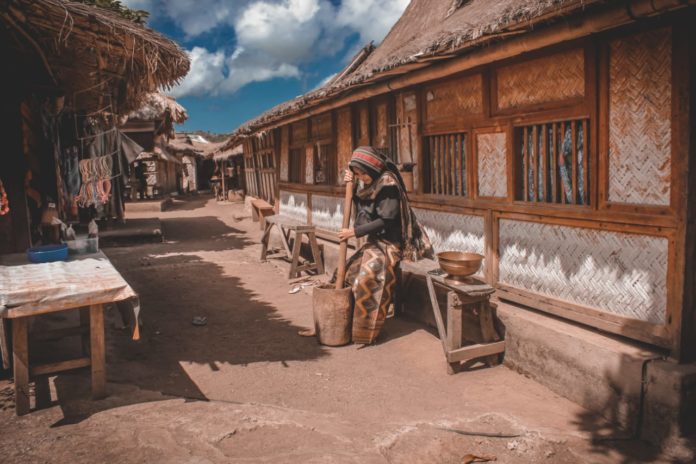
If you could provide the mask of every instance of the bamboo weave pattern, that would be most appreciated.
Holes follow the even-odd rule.
[[[666,292],[668,240],[665,238],[501,219],[499,245],[499,282],[610,313],[656,324],[666,324]]]
[[[426,122],[431,122],[446,119],[464,114],[480,114],[483,112],[482,89],[482,78],[480,74],[456,79],[426,87]]]
[[[497,73],[497,96],[499,109],[511,109],[536,104],[561,101],[584,96],[585,92],[584,61],[584,49],[575,49],[569,51],[516,64],[512,64],[499,69]]]
[[[290,219],[303,223],[307,222],[308,215],[307,202],[307,195],[302,193],[289,192],[285,191],[280,191],[280,197],[279,214]]]
[[[472,252],[485,254],[484,226],[484,220],[482,216],[465,215],[435,211],[427,209],[413,208],[417,218],[425,230],[432,243],[435,253],[446,251],[459,251]],[[484,259],[481,274],[485,268],[486,264]]]
[[[666,28],[642,33],[612,42],[610,46],[610,106],[609,139],[609,200],[615,202],[656,205],[670,205],[671,149],[671,30]]]
[[[322,230],[334,232],[338,232],[342,229],[343,211],[343,199],[338,197],[333,197],[316,195],[312,195],[312,224]]]
[[[478,192],[479,196],[490,197],[507,197],[507,184],[506,133],[481,133],[476,135],[478,170]]]

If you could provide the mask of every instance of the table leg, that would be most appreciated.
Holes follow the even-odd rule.
[[[440,310],[435,289],[432,278],[428,275],[426,277],[426,281],[428,289],[435,320],[438,331],[439,336],[443,350],[446,357],[448,354],[448,350],[446,340],[447,335]]]
[[[296,269],[298,266],[301,248],[302,240],[302,233],[296,232],[295,235],[295,240],[293,244],[293,248],[291,262],[291,266],[288,279],[291,279],[297,276],[298,277],[302,274],[296,271]]]
[[[13,363],[15,392],[16,415],[22,415],[27,414],[30,410],[29,383],[28,335],[27,318],[17,318],[12,320],[13,356]]]
[[[9,338],[8,333],[5,328],[8,327],[8,320],[4,318],[0,318],[0,352],[2,355],[2,369],[10,369],[10,353],[8,339]]]
[[[89,329],[90,323],[90,307],[83,307],[79,309],[80,327]],[[81,341],[82,354],[86,356],[90,354],[90,348],[89,331],[80,335]]]
[[[270,232],[272,227],[272,223],[267,223],[265,227],[264,233],[261,240],[262,246],[261,257],[261,261],[265,261],[266,259],[268,248],[270,236]]]
[[[92,305],[90,308],[90,340],[91,362],[92,393],[93,399],[100,399],[106,397],[106,377],[105,354],[105,346],[104,315],[102,305]]]
[[[462,305],[455,292],[449,291],[447,294],[447,324],[446,343],[449,351],[452,351],[462,347]],[[457,361],[457,362],[448,363],[448,373],[453,374],[459,372],[461,363]]]
[[[500,337],[495,329],[493,317],[493,312],[490,304],[487,299],[479,304],[479,319],[483,342],[488,342],[489,343],[499,341]],[[486,364],[490,367],[500,363],[500,355],[496,354],[495,355],[491,355],[485,358]]]
[[[41,409],[49,407],[51,403],[51,398],[49,382],[49,375],[41,375],[35,378],[35,389],[36,405],[36,409]]]
[[[323,261],[317,241],[315,232],[308,232],[308,237],[312,252],[314,262],[317,266],[317,271],[318,275],[323,275],[325,272]]]

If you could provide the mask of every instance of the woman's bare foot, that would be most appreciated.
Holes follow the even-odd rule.
[[[298,331],[298,335],[305,337],[312,337],[316,336],[316,332],[315,329],[311,328],[313,329],[305,329]]]

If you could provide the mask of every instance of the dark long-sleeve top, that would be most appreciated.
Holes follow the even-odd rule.
[[[356,216],[354,224],[354,228],[356,237],[368,236],[368,240],[382,239],[393,243],[400,244],[402,240],[400,205],[400,196],[397,186],[384,186],[380,190],[374,200],[369,198],[363,199],[354,196],[354,202],[356,210]]]

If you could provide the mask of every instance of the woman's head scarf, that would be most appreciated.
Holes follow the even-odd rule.
[[[433,258],[433,250],[430,240],[411,209],[404,182],[396,165],[373,147],[361,146],[354,150],[348,167],[352,169],[357,168],[365,172],[376,180],[372,184],[356,192],[357,196],[364,199],[369,198],[374,200],[381,189],[387,186],[396,186],[400,194],[400,199],[402,230],[403,254],[405,259],[416,260],[420,258]]]
[[[354,149],[349,165],[349,169],[357,168],[365,172],[376,180],[386,171],[391,172],[399,182],[401,187],[405,192],[405,186],[403,180],[397,167],[394,163],[376,149],[370,146],[362,146]]]

